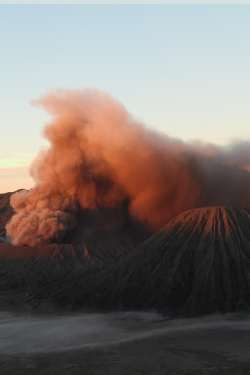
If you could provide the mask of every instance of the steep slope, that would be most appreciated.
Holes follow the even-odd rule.
[[[7,193],[0,196],[0,299],[0,307],[3,301],[15,301],[17,295],[22,293],[30,299],[31,295],[37,294],[41,288],[47,288],[55,293],[57,286],[61,284],[62,280],[69,278],[77,279],[86,277],[86,275],[96,273],[105,268],[109,267],[135,249],[140,242],[130,234],[130,229],[124,221],[123,212],[118,210],[95,210],[82,212],[78,222],[77,228],[70,232],[63,240],[64,243],[57,243],[41,246],[43,247],[19,246],[13,246],[9,243],[6,243],[5,232],[5,226],[7,222],[13,214],[13,210],[9,204],[11,193]]]
[[[75,281],[84,279],[90,275],[98,273],[101,270],[110,266],[122,258],[135,248],[137,242],[123,231],[119,231],[108,238],[104,240],[96,242],[90,241],[85,243],[75,244],[52,244],[37,248],[25,246],[13,246],[7,243],[0,243],[0,306],[8,304],[19,306],[25,305],[27,301],[33,300],[33,307],[40,305],[39,298],[34,297],[42,290],[46,293],[45,300],[45,306],[51,293],[57,294],[58,288],[67,280]],[[64,292],[65,294],[68,290],[67,285]]]
[[[119,227],[115,232],[108,227],[109,236],[103,235],[103,227],[96,241],[93,236],[78,244],[51,244],[42,248],[16,247],[4,243],[0,244],[0,281],[1,285],[0,304],[7,299],[13,304],[17,295],[25,294],[33,307],[52,306],[58,309],[88,309],[97,311],[142,309],[153,308],[163,311],[168,314],[180,316],[191,316],[221,312],[250,310],[250,207],[211,207],[191,210],[185,212],[178,216],[165,227],[136,248],[137,241],[125,230]]]
[[[11,206],[10,205],[10,197],[12,193],[7,193],[3,194],[0,194],[0,236],[4,236],[6,233],[5,227],[7,223],[11,218],[13,216],[14,212]]]
[[[64,299],[64,304],[69,304],[73,302],[73,308],[89,307],[102,310],[133,309],[154,308],[163,310],[167,313],[189,316],[219,312],[239,311],[250,308],[250,208],[226,207],[213,207],[190,210],[178,216],[163,229],[144,242],[133,252],[110,269],[103,271],[89,279],[84,288],[74,289],[74,303],[72,298]]]

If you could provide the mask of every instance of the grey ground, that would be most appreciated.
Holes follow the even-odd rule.
[[[185,320],[179,322],[166,320],[156,314],[131,313],[131,315],[114,314],[100,315],[90,314],[79,316],[53,318],[44,317],[35,318],[31,317],[2,316],[0,327],[0,364],[1,374],[30,374],[43,375],[58,374],[62,375],[77,374],[97,375],[108,374],[162,375],[183,374],[229,374],[236,375],[250,374],[250,322],[249,317],[235,320],[231,318],[212,318]]]

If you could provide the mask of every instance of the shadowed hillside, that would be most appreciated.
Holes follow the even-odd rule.
[[[84,243],[74,244],[51,244],[36,248],[27,246],[13,246],[7,243],[0,243],[0,273],[1,293],[16,290],[28,290],[37,293],[40,287],[48,285],[55,294],[57,288],[53,289],[52,284],[70,276],[75,278],[82,277],[87,273],[96,273],[103,269],[108,267],[120,260],[136,247],[137,242],[125,232],[120,231],[106,239],[98,242],[88,241]]]
[[[7,223],[11,218],[13,216],[14,212],[11,206],[10,205],[10,196],[14,193],[6,193],[4,194],[0,194],[0,236],[4,236],[6,234],[6,230],[5,227]]]
[[[126,229],[126,225],[116,227],[109,224],[106,233],[103,225],[83,242],[76,244],[52,244],[37,248],[26,246],[14,246],[4,243],[0,244],[0,277],[1,287],[0,304],[10,303],[18,306],[27,303],[35,309],[47,312],[48,306],[59,311],[85,309],[93,311],[137,310],[153,308],[175,316],[191,316],[221,312],[228,312],[246,310],[250,309],[250,208],[230,207],[211,207],[189,210],[179,215],[161,230],[137,247],[138,243]]]
[[[154,308],[162,310],[167,313],[188,316],[218,312],[225,312],[242,310],[250,308],[250,208],[214,207],[190,210],[179,215],[164,228],[142,244],[133,252],[117,264],[113,268],[100,273],[90,280],[88,285],[73,304],[73,308],[88,307],[94,307],[101,310],[136,309]]]
[[[14,246],[8,243],[4,243],[4,237],[0,238],[0,307],[11,304],[17,308],[21,308],[36,295],[42,290],[43,291],[48,287],[51,293],[56,294],[58,288],[61,284],[63,280],[74,279],[74,280],[83,279],[90,274],[95,274],[117,262],[136,248],[139,244],[138,239],[134,238],[130,232],[130,228],[122,222],[122,215],[110,211],[103,213],[93,212],[85,214],[82,221],[80,220],[77,228],[68,235],[68,243],[66,237],[64,243],[55,243],[39,247],[23,246]],[[1,235],[5,236],[5,227],[6,223],[13,214],[9,201],[11,193],[1,195],[1,200],[0,225]],[[33,305],[34,309],[39,303],[39,299],[35,299]],[[69,290],[66,287],[65,294]],[[49,292],[46,298],[48,300]]]

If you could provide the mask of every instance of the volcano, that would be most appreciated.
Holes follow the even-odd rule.
[[[195,316],[219,312],[223,313],[250,310],[250,207],[209,207],[189,210],[177,216],[161,230],[142,243],[132,237],[124,225],[115,225],[109,222],[103,224],[91,237],[80,243],[52,244],[41,247],[15,246],[5,243],[0,244],[0,280],[2,288],[0,304],[7,299],[12,304],[16,303],[15,295],[23,296],[22,305],[27,304],[34,309],[41,310],[41,306],[51,306],[58,311],[73,310],[110,311],[156,309],[172,316]]]
[[[56,295],[63,280],[70,279],[69,287],[73,280],[83,279],[92,274],[96,274],[101,270],[112,265],[135,249],[141,241],[138,241],[138,236],[134,236],[129,225],[123,222],[123,213],[110,210],[86,212],[84,218],[80,218],[77,227],[67,235],[63,242],[44,245],[39,247],[31,246],[14,246],[7,241],[5,226],[14,213],[10,203],[11,193],[0,194],[0,306],[16,306],[15,310],[30,308],[28,301],[32,301],[32,308],[36,308],[40,303],[39,294],[43,295],[44,291],[48,288],[50,292],[46,294],[45,311],[50,294]],[[66,287],[64,293],[66,294],[69,288]]]
[[[88,286],[79,298],[73,304],[74,308],[85,307],[95,307],[101,310],[132,310],[153,308],[163,311],[168,314],[182,316],[193,316],[220,312],[224,313],[228,312],[246,310],[250,309],[250,208],[228,207],[212,207],[189,210],[179,215],[165,227],[140,245],[126,257],[111,268],[100,273],[89,282]]]

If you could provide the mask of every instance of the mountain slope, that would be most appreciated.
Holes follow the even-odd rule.
[[[11,206],[10,205],[10,195],[11,197],[12,193],[6,193],[4,194],[0,194],[0,236],[4,236],[6,233],[5,227],[7,223],[11,218],[13,216],[14,212]]]
[[[132,236],[122,222],[122,214],[114,212],[95,212],[86,214],[84,220],[76,231],[72,231],[69,238],[72,242],[57,244],[49,244],[41,247],[21,246],[15,246],[1,241],[5,241],[4,237],[0,238],[0,306],[7,304],[15,305],[19,307],[27,303],[25,301],[30,300],[42,290],[49,289],[46,293],[46,301],[48,300],[50,292],[57,294],[57,288],[67,279],[74,280],[86,278],[90,274],[98,273],[101,270],[110,266],[134,250],[138,245],[138,240]],[[0,230],[1,236],[5,236],[5,228],[6,222],[10,219],[13,214],[9,201],[11,193],[0,195]],[[35,296],[34,306],[40,303]]]
[[[250,208],[226,207],[213,207],[190,210],[178,216],[163,229],[144,242],[133,252],[111,268],[101,272],[93,277],[80,295],[74,294],[75,301],[73,305],[74,308],[90,307],[102,310],[133,309],[154,308],[163,310],[167,313],[188,316],[212,313],[217,311],[224,312],[244,310],[250,308]]]
[[[108,226],[108,236],[104,235],[103,226],[98,237],[93,236],[78,244],[50,244],[41,248],[17,247],[4,243],[0,243],[0,280],[1,286],[0,303],[6,299],[12,303],[19,294],[24,292],[34,309],[47,305],[60,310],[83,309],[98,311],[133,310],[153,308],[174,316],[191,316],[221,312],[250,310],[250,207],[212,207],[189,210],[179,215],[160,231],[136,247],[138,242],[123,228]]]

